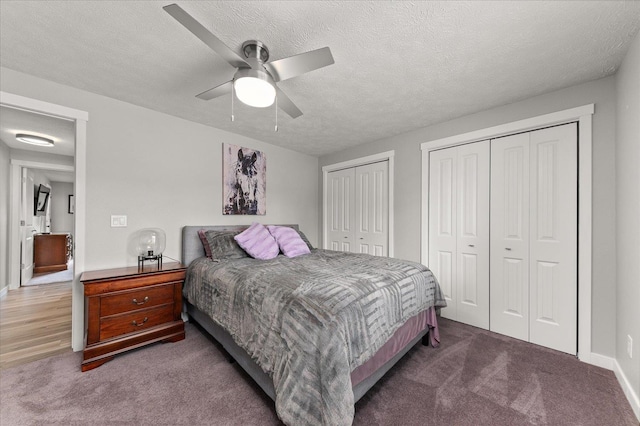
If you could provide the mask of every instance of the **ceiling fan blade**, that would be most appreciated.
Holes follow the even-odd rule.
[[[264,66],[268,71],[276,82],[288,79],[335,63],[329,47],[323,48],[281,59],[264,64]]]
[[[172,4],[162,7],[166,12],[179,22],[231,65],[237,68],[246,68],[251,66],[247,62],[234,52],[200,23],[180,7],[176,4]]]
[[[213,88],[196,95],[197,98],[204,100],[210,100],[215,98],[226,94],[231,93],[233,85],[233,80],[224,83]]]
[[[302,115],[302,111],[291,101],[285,93],[276,86],[277,100],[278,107],[280,108],[294,119]]]

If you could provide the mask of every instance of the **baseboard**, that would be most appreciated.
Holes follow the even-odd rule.
[[[614,367],[615,359],[611,357],[606,356],[595,353],[591,353],[588,363],[593,365],[607,369],[613,371]]]
[[[613,371],[639,422],[640,422],[640,400],[638,396],[635,392],[626,376],[615,358],[594,353],[590,353],[588,363],[600,367]]]
[[[613,370],[632,408],[635,414],[638,421],[640,422],[640,398],[635,392],[630,383],[628,379],[621,368],[618,362],[614,358]]]
[[[4,287],[0,290],[0,298],[1,298],[7,295],[8,290],[9,286],[8,285]]]

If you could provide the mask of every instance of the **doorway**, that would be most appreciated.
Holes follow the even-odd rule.
[[[72,288],[72,333],[71,346],[74,351],[81,351],[84,346],[84,300],[82,288],[79,278],[84,270],[85,225],[86,221],[85,207],[86,203],[86,134],[88,116],[87,112],[74,109],[59,105],[5,92],[0,92],[0,107],[6,107],[34,113],[69,121],[73,123],[75,146],[75,154],[72,168],[75,182],[74,191],[74,223],[73,228],[74,240],[73,244],[74,262]],[[23,167],[42,168],[43,162],[32,159],[12,159],[10,172],[9,233],[9,260],[8,264],[9,274],[9,290],[16,289],[20,286],[20,261],[21,257],[20,248],[21,235],[20,216],[21,173]],[[51,167],[51,163],[44,163],[47,167]],[[55,165],[54,170],[62,166]]]
[[[22,167],[20,222],[21,234],[20,287],[42,285],[73,281],[73,275],[74,181],[73,165],[65,166],[70,171],[63,171],[48,168],[43,164],[41,169]],[[74,159],[67,156],[72,164]],[[40,205],[35,201],[40,198]]]

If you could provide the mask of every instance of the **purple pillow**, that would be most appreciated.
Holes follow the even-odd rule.
[[[200,229],[199,231],[198,229],[198,234],[202,243],[205,253],[205,254],[208,258],[212,258],[211,250],[206,235],[206,230],[204,229]]]
[[[305,254],[309,254],[310,250],[307,244],[303,240],[295,229],[289,227],[279,226],[267,226],[268,230],[275,239],[280,249],[284,255],[290,258]]]
[[[251,226],[244,231],[234,237],[237,243],[252,257],[257,259],[266,260],[275,258],[279,253],[279,248],[277,242],[264,225],[254,222]]]

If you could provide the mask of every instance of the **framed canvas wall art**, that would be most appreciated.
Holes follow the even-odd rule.
[[[263,152],[226,143],[223,146],[223,215],[266,215],[266,158]]]

